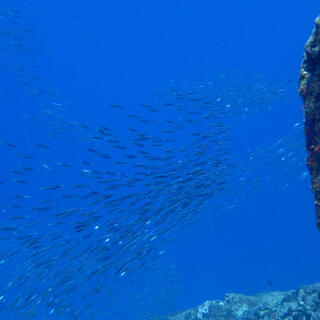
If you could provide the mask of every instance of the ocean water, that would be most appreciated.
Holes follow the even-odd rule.
[[[249,294],[277,290],[287,290],[319,281],[319,233],[315,224],[313,202],[305,159],[301,101],[297,94],[297,80],[304,46],[320,8],[317,1],[198,1],[98,1],[90,3],[71,0],[54,2],[3,0],[0,7],[0,94],[2,113],[0,120],[1,188],[0,207],[1,216],[0,239],[0,319],[120,319],[163,319],[166,315],[195,306],[209,299],[220,299],[229,291]]]

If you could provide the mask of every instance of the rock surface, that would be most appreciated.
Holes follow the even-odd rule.
[[[299,92],[303,99],[303,106],[305,129],[306,143],[306,147],[308,154],[307,164],[311,175],[312,190],[314,195],[314,201],[316,209],[316,219],[317,225],[320,231],[320,17],[319,15],[315,22],[315,27],[305,46],[305,50],[299,80]]]
[[[248,296],[240,294],[227,294],[224,300],[220,300],[208,301],[197,307],[175,315],[169,316],[166,320],[257,320],[314,320],[320,320],[320,283],[307,286],[302,286],[297,290],[292,290],[285,292],[273,292],[261,294],[253,296]]]

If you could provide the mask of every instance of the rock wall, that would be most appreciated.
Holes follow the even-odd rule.
[[[315,22],[315,27],[305,46],[305,50],[299,80],[299,92],[303,99],[303,106],[306,142],[306,147],[308,154],[307,164],[310,172],[311,178],[312,189],[314,196],[314,201],[316,209],[316,222],[320,231],[320,17],[319,15]]]
[[[224,300],[220,300],[208,301],[197,307],[175,315],[169,316],[166,320],[263,320],[320,320],[320,283],[309,286],[302,286],[297,290],[292,290],[285,292],[273,292],[252,296],[248,296],[240,294],[227,294]]]

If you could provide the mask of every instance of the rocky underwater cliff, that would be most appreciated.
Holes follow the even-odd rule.
[[[311,185],[314,197],[314,201],[316,209],[316,222],[319,229],[320,229],[320,17],[319,15],[315,21],[315,27],[305,46],[305,51],[301,68],[299,82],[299,92],[303,100],[304,125],[306,142],[306,147],[308,154],[307,163],[311,177]]]

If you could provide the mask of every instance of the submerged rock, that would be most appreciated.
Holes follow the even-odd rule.
[[[208,301],[197,307],[168,317],[167,320],[257,320],[261,319],[268,320],[316,320],[320,319],[320,283],[312,285],[299,287],[299,289],[282,292],[278,291],[251,296],[247,296],[242,294],[227,294],[224,300],[218,300]]]
[[[320,17],[319,15],[315,21],[315,27],[305,46],[305,51],[301,68],[299,83],[299,92],[303,99],[303,106],[306,142],[306,147],[308,154],[307,164],[310,172],[312,182],[312,189],[314,196],[314,201],[316,209],[316,218],[318,228],[320,229]]]

